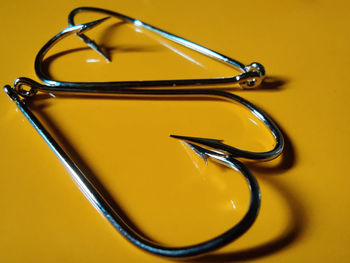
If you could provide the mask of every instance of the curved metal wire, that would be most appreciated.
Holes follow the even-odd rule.
[[[250,204],[248,210],[243,218],[237,224],[227,231],[210,240],[194,245],[182,247],[169,247],[157,244],[139,235],[120,218],[117,213],[104,198],[102,194],[98,191],[92,182],[81,172],[79,168],[69,157],[30,110],[14,89],[9,86],[4,86],[5,91],[46,142],[69,171],[72,177],[86,197],[97,210],[101,212],[110,223],[126,238],[135,245],[151,253],[169,257],[187,257],[202,254],[219,248],[231,242],[239,237],[247,231],[254,222],[258,214],[260,206],[260,192],[258,184],[255,178],[243,164],[229,155],[216,151],[210,150],[194,144],[190,144],[196,151],[219,162],[223,163],[242,173],[248,184],[250,192]]]
[[[96,209],[102,213],[115,228],[126,238],[135,245],[151,253],[169,257],[189,257],[212,251],[221,247],[236,239],[248,230],[257,217],[260,205],[260,192],[258,184],[255,178],[245,166],[235,158],[262,160],[270,160],[281,154],[284,145],[282,133],[272,119],[255,105],[232,93],[215,89],[177,89],[173,86],[216,84],[233,82],[243,85],[257,85],[265,74],[264,68],[259,64],[247,66],[213,51],[137,20],[108,10],[84,7],[73,10],[69,16],[69,23],[73,25],[68,27],[48,41],[39,52],[35,61],[35,69],[38,76],[45,84],[44,85],[27,78],[18,78],[15,82],[13,88],[5,85],[4,90],[10,97],[62,162],[67,168],[83,193]],[[240,172],[247,181],[250,191],[250,204],[248,210],[240,222],[227,231],[214,238],[198,244],[182,247],[168,247],[153,242],[138,234],[121,219],[90,180],[86,177],[47,131],[26,105],[25,101],[26,97],[33,96],[37,91],[52,93],[87,94],[106,94],[134,96],[160,96],[211,97],[228,100],[241,105],[248,109],[254,115],[267,126],[276,141],[273,149],[265,152],[255,152],[243,150],[227,145],[216,139],[199,138],[175,135],[170,136],[184,141],[197,153],[204,158],[211,158]],[[114,16],[157,33],[171,40],[211,57],[231,65],[242,71],[240,75],[230,78],[183,80],[105,82],[64,82],[53,80],[44,74],[42,66],[46,53],[53,45],[66,36],[76,34],[97,51],[102,52],[96,44],[86,37],[83,33],[104,21],[106,18],[80,25],[74,25],[74,16],[80,11],[94,11]],[[150,88],[148,87],[166,87],[164,88]]]
[[[225,152],[236,158],[241,158],[265,161],[278,157],[283,152],[284,142],[283,136],[277,125],[274,122],[269,116],[255,105],[239,96],[229,92],[213,89],[148,89],[126,88],[121,88],[110,91],[108,87],[106,91],[102,86],[97,92],[92,91],[89,87],[85,87],[83,84],[78,86],[72,87],[68,89],[64,89],[60,86],[52,86],[44,85],[27,78],[17,78],[14,83],[14,88],[20,95],[25,94],[34,94],[38,91],[49,93],[68,93],[73,95],[86,94],[91,95],[96,94],[142,96],[163,96],[204,97],[209,97],[222,99],[237,103],[243,106],[251,112],[256,117],[266,125],[275,140],[275,144],[272,150],[261,152],[254,152],[236,148],[225,144],[219,140],[207,138],[200,138],[174,135],[172,136],[189,142],[194,143]],[[29,86],[29,90],[24,89],[23,86]]]
[[[221,84],[238,84],[244,87],[255,87],[259,85],[265,76],[265,69],[260,63],[254,62],[249,65],[245,65],[233,59],[190,41],[165,31],[141,21],[112,11],[99,8],[87,7],[81,7],[73,10],[69,15],[68,21],[71,26],[54,37],[40,50],[36,58],[35,65],[36,74],[44,83],[50,86],[59,86],[63,89],[72,88],[83,85],[92,89],[97,89],[103,87],[111,92],[121,87],[172,87],[177,86]],[[93,40],[90,39],[83,33],[109,18],[105,18],[89,23],[78,25],[74,25],[74,18],[76,14],[84,11],[95,12],[104,14],[115,17],[124,21],[153,32],[163,37],[216,60],[243,72],[235,77],[229,77],[202,79],[189,79],[167,80],[137,81],[92,82],[67,82],[50,79],[45,73],[42,67],[42,62],[47,51],[58,41],[64,37],[74,33],[85,42],[88,46],[92,48],[107,59],[108,58]]]
[[[49,133],[21,99],[13,88],[5,85],[4,89],[11,99],[15,102],[17,106],[38,132],[60,160],[69,171],[72,177],[86,197],[97,210],[102,213],[109,222],[126,238],[135,245],[148,252],[162,256],[173,257],[188,257],[198,255],[215,250],[231,242],[239,237],[247,231],[254,222],[258,214],[260,206],[260,192],[258,184],[255,178],[243,164],[229,155],[223,154],[219,152],[206,149],[196,145],[191,145],[198,151],[205,155],[229,166],[238,171],[243,175],[247,182],[250,190],[250,204],[248,210],[243,218],[234,227],[212,239],[195,245],[180,247],[169,247],[155,243],[143,237],[137,233],[122,220],[89,179],[81,172],[79,168],[69,157]]]
[[[189,90],[183,89],[177,90],[147,89],[120,89],[118,94],[123,95],[169,96],[173,95],[180,96],[208,96],[217,98],[228,99],[233,102],[240,103],[249,109],[252,113],[266,124],[274,136],[277,142],[275,147],[272,151],[259,153],[249,152],[226,145],[217,140],[173,135],[171,136],[184,140],[194,150],[203,157],[207,158],[211,158],[232,168],[242,173],[248,184],[250,192],[250,202],[249,209],[239,223],[227,231],[210,240],[195,245],[184,247],[168,247],[160,245],[148,240],[134,232],[118,215],[84,174],[80,171],[78,167],[54,140],[26,106],[24,102],[19,98],[16,91],[22,89],[21,85],[28,85],[38,90],[51,92],[60,91],[59,87],[54,88],[40,84],[32,80],[24,78],[18,78],[15,83],[16,90],[9,86],[5,87],[5,90],[39,133],[44,139],[62,162],[67,168],[81,190],[94,207],[101,212],[120,233],[135,245],[151,253],[169,257],[186,257],[193,256],[215,250],[235,240],[247,231],[253,223],[257,217],[260,205],[260,190],[255,178],[245,166],[235,158],[240,157],[250,159],[270,159],[279,155],[283,148],[283,137],[279,130],[272,120],[263,112],[249,102],[238,96],[224,91],[205,89],[195,89]],[[83,87],[80,92],[86,91]]]

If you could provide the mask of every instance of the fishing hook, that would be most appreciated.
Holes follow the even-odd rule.
[[[219,248],[235,240],[248,230],[257,217],[260,206],[260,190],[256,179],[238,158],[258,160],[269,160],[275,158],[281,154],[284,143],[282,133],[272,119],[255,105],[237,95],[222,90],[212,89],[185,88],[180,89],[175,86],[235,83],[244,86],[255,86],[259,84],[265,75],[265,71],[262,65],[256,63],[246,66],[221,54],[135,19],[110,11],[102,9],[85,7],[73,10],[69,16],[69,22],[71,26],[65,29],[48,41],[40,50],[35,60],[35,69],[37,76],[46,84],[41,84],[28,78],[19,78],[15,80],[13,87],[7,85],[3,88],[9,96],[41,136],[68,170],[82,192],[97,210],[102,213],[109,222],[127,239],[135,245],[148,252],[169,257],[189,257],[209,252]],[[171,96],[198,97],[210,97],[222,99],[242,105],[267,126],[276,142],[272,150],[261,152],[248,151],[227,145],[216,139],[171,135],[173,137],[184,141],[195,152],[205,159],[209,158],[228,166],[240,172],[247,181],[250,191],[250,202],[248,210],[242,219],[230,229],[216,237],[198,244],[180,247],[168,247],[149,240],[135,232],[118,214],[105,199],[95,186],[54,139],[31,111],[26,102],[27,98],[35,95],[38,91],[47,93],[86,94],[92,95],[101,94],[109,95],[167,97]],[[75,33],[100,54],[104,55],[101,49],[92,41],[83,34],[108,18],[105,18],[79,25],[74,25],[74,15],[85,10],[101,12],[119,18],[157,33],[166,38],[198,52],[230,65],[242,71],[238,76],[227,78],[199,79],[140,81],[98,82],[66,82],[53,80],[46,76],[43,70],[43,61],[47,52],[60,40]]]

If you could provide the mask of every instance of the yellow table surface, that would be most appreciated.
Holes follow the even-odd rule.
[[[67,14],[77,6],[95,6],[113,10],[134,17],[234,58],[246,64],[257,60],[266,67],[268,79],[260,88],[253,90],[230,90],[262,108],[278,123],[285,134],[286,144],[284,154],[272,162],[247,164],[258,180],[262,194],[262,204],[259,216],[251,229],[235,242],[203,258],[188,260],[195,262],[233,262],[246,261],[269,262],[348,262],[350,255],[350,201],[349,180],[350,84],[349,78],[350,58],[350,1],[217,1],[163,1],[159,0],[119,1],[16,1],[2,0],[0,4],[2,21],[0,27],[1,85],[11,84],[15,78],[23,76],[35,79],[34,64],[35,55],[46,41],[67,26]],[[238,105],[216,100],[176,100],[64,97],[53,98],[40,95],[29,106],[85,173],[98,179],[108,191],[128,219],[145,235],[166,245],[187,245],[208,239],[226,230],[240,219],[248,205],[248,191],[244,181],[236,172],[211,162],[206,165],[180,141],[170,138],[170,134],[223,139],[225,143],[250,150],[268,150],[274,143],[266,129]],[[0,262],[167,262],[172,260],[148,254],[130,244],[89,204],[70,178],[69,174],[5,93],[0,92],[0,162],[1,172],[0,195]],[[50,54],[47,66],[53,77],[62,80],[132,80],[231,76],[238,73],[221,64],[126,24],[111,19],[89,33],[97,41],[110,49],[113,63],[108,63],[73,36],[59,44]],[[86,22],[92,20],[81,15],[77,20]]]

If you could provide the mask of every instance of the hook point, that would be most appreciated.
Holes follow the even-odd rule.
[[[106,20],[110,18],[111,17],[107,17],[97,20],[84,24],[84,26],[82,29],[81,28],[77,34],[78,37],[82,40],[91,48],[101,55],[107,62],[107,63],[110,62],[110,58],[109,57],[95,42],[85,35],[83,33],[93,28]]]
[[[105,21],[111,17],[104,17],[104,18],[96,20],[91,22],[85,23],[83,27],[79,30],[79,34],[91,29]]]
[[[186,138],[192,138],[190,137],[175,135],[170,135],[170,137],[178,139],[185,143],[189,148],[193,150],[196,154],[204,160],[206,165],[208,164],[207,159],[208,159],[207,150],[186,140]]]

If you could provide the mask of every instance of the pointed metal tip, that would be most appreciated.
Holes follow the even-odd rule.
[[[207,139],[196,137],[185,136],[177,135],[170,135],[170,137],[171,137],[182,140],[190,141],[194,142],[198,142],[200,140],[205,140]]]
[[[171,133],[170,137],[178,139],[183,139],[187,137],[176,135],[172,135]]]
[[[208,157],[206,153],[206,149],[203,148],[197,145],[191,143],[187,141],[187,138],[191,138],[191,137],[175,135],[170,135],[170,137],[174,138],[179,139],[183,142],[191,149],[200,157],[205,161],[206,165],[208,164],[207,159]]]
[[[96,26],[109,19],[111,18],[109,17],[105,17],[101,19],[100,19],[90,22],[86,23],[85,26],[85,27],[90,28],[92,28]]]
[[[105,53],[104,52],[104,51],[97,46],[97,48],[95,50],[105,59],[107,63],[111,62],[111,60],[107,54]]]
[[[109,56],[105,53],[104,52],[95,42],[96,41],[91,40],[90,38],[83,34],[77,34],[78,37],[92,49],[94,50],[104,58],[107,62],[107,63],[111,61],[110,60]]]
[[[83,24],[83,27],[79,30],[79,34],[87,31],[88,30],[89,30],[100,24],[106,20],[110,18],[111,17],[106,17],[104,18],[90,22]]]
[[[203,145],[210,146],[212,144],[222,144],[222,140],[206,138],[194,137],[185,136],[175,135],[170,135],[171,137],[182,140],[185,140],[189,142],[198,143]]]
[[[106,17],[101,19],[84,24],[83,23],[83,27],[77,32],[77,36],[84,41],[87,45],[98,53],[108,62],[110,62],[111,61],[109,57],[95,42],[85,35],[83,33],[93,28],[106,20],[110,18],[111,17]]]
[[[105,59],[108,64],[110,62],[110,60],[109,56],[105,53],[104,53],[103,49],[98,46],[95,42],[89,39],[89,41],[84,41],[85,43],[89,45],[89,47],[96,51],[99,54]]]

